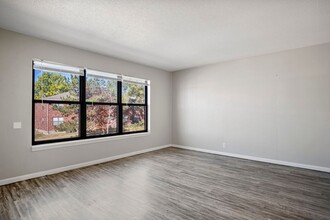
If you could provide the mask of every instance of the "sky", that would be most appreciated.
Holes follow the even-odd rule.
[[[41,76],[44,71],[41,70],[39,70],[35,69],[34,72],[35,76],[34,78],[34,82],[36,82],[40,76]],[[59,73],[55,72],[51,72],[52,73],[59,74],[66,77],[66,78],[70,78],[70,74],[71,75],[73,74]],[[45,71],[45,72],[49,72],[51,71]]]

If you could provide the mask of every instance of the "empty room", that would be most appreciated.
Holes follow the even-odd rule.
[[[219,220],[224,219],[251,220],[301,219],[330,220],[330,0],[62,0],[0,0],[0,220],[159,220]]]

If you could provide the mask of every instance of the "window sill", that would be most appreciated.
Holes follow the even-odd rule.
[[[93,143],[104,142],[115,140],[119,140],[123,139],[134,138],[140,137],[149,136],[151,132],[149,130],[149,132],[133,134],[122,135],[110,137],[97,138],[91,139],[87,139],[74,141],[70,141],[57,143],[44,144],[32,146],[32,151],[37,151],[53,149],[66,147],[70,147],[78,145],[93,144]]]

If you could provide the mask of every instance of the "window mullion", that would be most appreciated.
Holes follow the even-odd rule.
[[[118,130],[119,134],[123,134],[123,118],[122,95],[122,83],[121,81],[117,81],[117,94],[118,110]]]
[[[33,60],[32,62],[32,144],[33,146],[36,142],[35,141],[35,71],[33,67]]]
[[[145,86],[145,119],[144,117],[145,123],[145,130],[148,131],[148,86]]]
[[[82,76],[80,76],[80,134],[82,139],[85,138],[86,138],[86,125],[87,121],[86,114],[86,70],[84,70],[85,74]]]

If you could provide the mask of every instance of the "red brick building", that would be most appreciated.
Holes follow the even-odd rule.
[[[55,126],[57,126],[65,122],[70,121],[72,120],[72,116],[66,116],[68,117],[63,116],[61,112],[53,108],[55,104],[56,105],[62,105],[60,104],[59,104],[37,103],[35,105],[35,130],[42,133],[46,134],[50,134],[55,132]],[[60,94],[49,97],[47,97],[47,100],[63,100],[63,98],[66,98],[71,95],[68,92]]]

